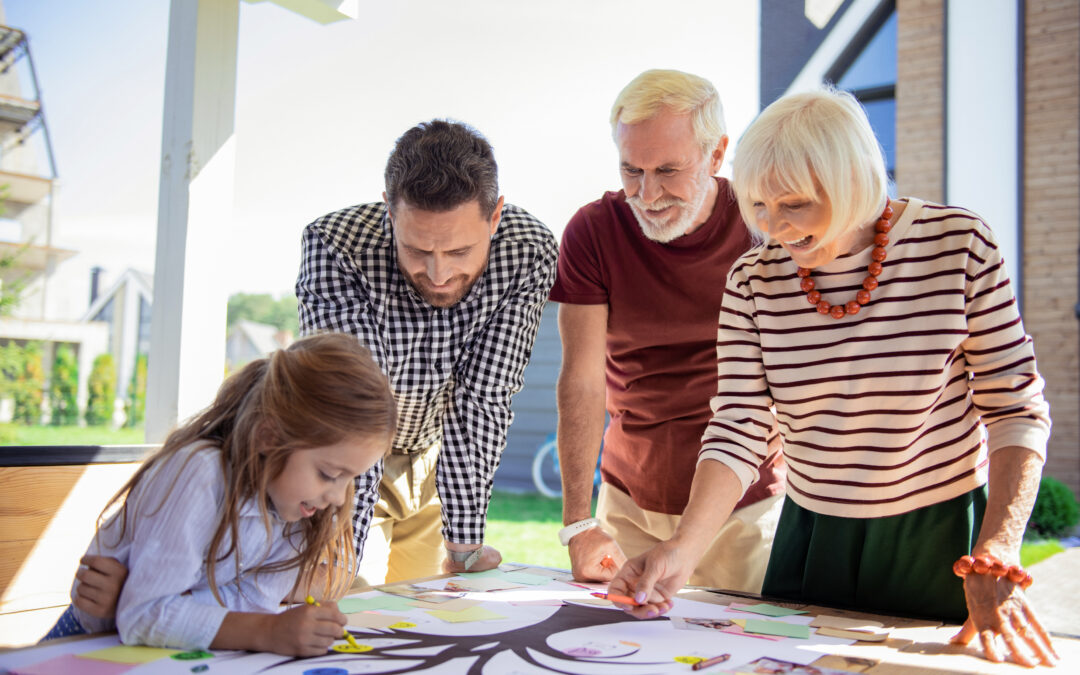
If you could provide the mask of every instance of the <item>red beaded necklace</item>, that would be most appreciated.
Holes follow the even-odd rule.
[[[855,299],[843,305],[832,305],[821,299],[821,294],[815,287],[817,283],[809,276],[813,273],[811,268],[798,267],[797,274],[801,279],[801,289],[807,293],[807,299],[809,303],[816,306],[818,313],[829,314],[837,320],[848,314],[854,315],[866,304],[870,302],[871,292],[878,287],[877,277],[882,271],[882,262],[888,257],[884,247],[890,242],[887,233],[891,230],[890,220],[893,214],[888,197],[885,207],[875,226],[876,233],[874,239],[875,246],[871,252],[872,259],[867,268],[869,274],[862,283],[863,288],[857,292]]]

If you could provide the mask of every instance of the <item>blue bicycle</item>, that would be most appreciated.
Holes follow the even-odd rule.
[[[532,464],[532,475],[533,481],[538,491],[545,496],[555,498],[562,497],[562,487],[556,438],[556,434],[549,434],[537,449]],[[600,460],[602,453],[601,445],[601,453],[598,457],[593,482],[594,488],[598,487],[601,481]]]

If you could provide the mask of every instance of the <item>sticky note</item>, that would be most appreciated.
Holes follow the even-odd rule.
[[[402,612],[411,610],[415,608],[413,599],[395,595],[382,594],[378,596],[362,598],[352,597],[344,598],[338,602],[338,608],[342,613],[351,614],[367,611],[385,610]]]
[[[356,613],[347,615],[347,625],[352,627],[384,630],[397,623],[404,621],[407,617],[364,612],[366,613]]]
[[[864,631],[875,632],[884,627],[882,623],[867,619],[845,617],[829,615],[817,615],[809,625],[818,628],[822,627],[834,629]]]
[[[464,598],[456,598],[443,602],[429,602],[418,600],[413,602],[414,608],[428,610],[440,610],[453,612],[460,611],[482,604],[477,600],[472,600]]]
[[[80,658],[127,664],[142,664],[168,657],[174,654],[180,653],[184,650],[139,646],[132,646],[120,645],[78,654]]]
[[[66,654],[30,665],[18,667],[17,672],[21,675],[69,675],[76,672],[82,675],[120,675],[134,668],[136,664],[120,663],[87,659],[81,659],[77,656],[72,654]]]
[[[808,626],[792,624],[776,621],[772,621],[760,619],[746,619],[744,629],[748,633],[755,633],[805,639],[810,638],[810,630]]]
[[[457,612],[450,612],[442,610],[427,610],[427,613],[441,620],[451,623],[458,623],[502,619],[507,618],[483,607],[476,606]]]
[[[765,603],[761,603],[752,605],[743,605],[739,603],[734,603],[729,609],[735,609],[742,612],[748,612],[767,616],[778,617],[802,614],[808,613],[803,610],[795,610]]]

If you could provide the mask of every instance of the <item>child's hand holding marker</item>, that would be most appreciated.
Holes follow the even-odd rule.
[[[355,640],[351,633],[344,626],[344,620],[342,623],[341,621],[343,636],[352,648],[359,650],[360,646]],[[310,595],[308,595],[305,600],[307,605],[312,605],[319,608],[322,605]],[[335,611],[336,609],[336,603],[335,605]]]
[[[325,654],[336,640],[342,639],[347,619],[338,609],[335,603],[321,604],[308,595],[305,604],[299,605],[277,615],[268,615],[273,620],[265,637],[275,646],[260,650],[302,656],[317,656]]]

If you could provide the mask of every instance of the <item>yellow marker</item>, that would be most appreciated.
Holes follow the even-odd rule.
[[[347,629],[343,629],[343,636],[347,641],[352,649],[359,651],[368,651],[370,648],[365,649],[355,641],[355,639]],[[307,595],[305,601],[308,605],[320,606],[320,603],[315,600],[312,595]]]

